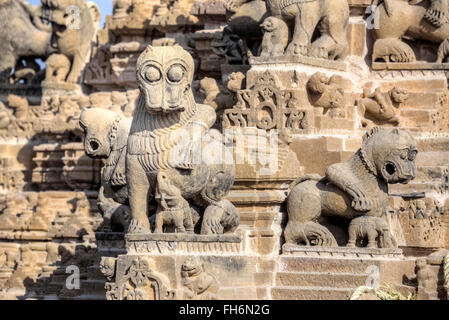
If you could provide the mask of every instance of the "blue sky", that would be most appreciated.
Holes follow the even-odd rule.
[[[105,22],[105,18],[107,14],[108,15],[112,13],[112,10],[113,0],[96,0],[92,2],[94,2],[99,6],[101,13],[102,17],[101,24],[102,29],[103,27]],[[41,1],[39,0],[27,0],[30,4],[35,5],[40,5]]]

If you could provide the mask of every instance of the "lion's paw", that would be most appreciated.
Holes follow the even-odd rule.
[[[371,210],[372,204],[371,200],[369,198],[362,194],[359,194],[353,198],[351,205],[355,210],[360,211],[367,211]]]

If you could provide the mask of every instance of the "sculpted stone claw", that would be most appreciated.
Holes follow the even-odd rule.
[[[355,210],[360,211],[369,211],[371,208],[371,200],[361,191],[356,188],[348,188],[347,190],[349,195],[353,198],[351,205]]]
[[[415,62],[416,58],[412,49],[402,40],[405,36],[409,39],[426,40],[439,45],[449,37],[449,8],[446,0],[435,0],[423,2],[422,5],[414,5],[408,1],[394,0],[388,0],[381,3],[378,7],[380,26],[374,30],[377,39],[374,45],[373,58],[373,63],[378,59],[382,59],[386,62]]]

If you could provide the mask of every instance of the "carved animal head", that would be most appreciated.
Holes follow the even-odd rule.
[[[364,136],[364,141],[359,153],[362,159],[370,172],[381,178],[386,182],[391,184],[398,183],[406,184],[415,178],[416,170],[415,158],[418,152],[416,141],[409,133],[396,128],[392,129],[384,129],[379,127],[375,127]]]
[[[191,84],[193,80],[194,62],[190,54],[180,46],[176,45],[168,47],[155,47],[149,46],[140,56],[137,63],[137,80],[140,91],[145,103],[146,110],[151,113],[167,113],[184,111],[186,105],[194,103],[193,93],[191,89]]]
[[[401,103],[405,102],[408,98],[409,96],[408,91],[406,88],[400,87],[395,87],[389,91],[390,96],[392,100],[393,101],[397,103]]]
[[[196,275],[200,274],[203,270],[203,267],[201,262],[199,258],[194,256],[190,256],[192,257],[187,258],[181,268],[182,277],[185,278]]]
[[[84,109],[81,114],[79,123],[85,134],[84,144],[84,148],[87,155],[92,158],[108,158],[113,150],[117,150],[123,148],[126,144],[130,126],[130,120],[122,118],[121,116],[109,110],[98,108],[93,108],[89,109]]]
[[[85,8],[86,4],[84,0],[41,0],[42,5],[43,17],[47,20],[55,24],[62,26],[66,26],[69,22],[71,13],[75,15],[77,14],[77,10]],[[73,8],[73,10],[69,9]]]
[[[326,75],[326,74],[320,72],[316,72],[316,73],[312,75],[307,84],[307,87],[310,92],[314,94],[319,94],[323,93],[326,89],[326,88],[329,83],[329,79]]]
[[[228,90],[235,93],[240,90],[243,89],[244,85],[245,75],[241,72],[234,72],[229,75],[227,85]]]
[[[273,17],[269,17],[264,20],[264,22],[259,26],[266,32],[271,32],[276,28],[277,22],[277,18]]]

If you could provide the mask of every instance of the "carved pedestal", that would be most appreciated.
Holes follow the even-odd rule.
[[[239,236],[231,235],[205,235],[183,234],[128,234],[126,238],[127,254],[120,255],[116,258],[103,258],[101,264],[102,271],[109,281],[106,283],[107,299],[113,300],[118,299],[134,300],[207,299],[225,299],[237,296],[249,298],[256,297],[256,291],[253,285],[255,266],[256,256],[247,253]]]

